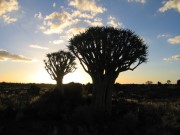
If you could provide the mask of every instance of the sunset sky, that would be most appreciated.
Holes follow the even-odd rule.
[[[180,77],[180,0],[0,0],[0,82],[6,81],[4,82],[39,83],[55,83],[46,71],[44,67],[43,59],[45,59],[47,53],[54,52],[62,49],[67,50],[68,41],[72,36],[84,31],[91,26],[111,26],[121,28],[126,28],[130,29],[143,38],[149,47],[149,51],[148,62],[139,66],[138,68],[133,71],[127,71],[120,74],[116,81],[117,82],[123,84],[135,83],[142,84],[147,81],[151,81],[154,83],[160,82],[165,83],[169,80],[174,84]],[[73,73],[66,75],[63,81],[64,83],[73,82],[87,83],[91,81],[91,77],[83,70],[77,59],[78,69]]]

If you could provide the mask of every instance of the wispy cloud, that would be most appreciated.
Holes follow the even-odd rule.
[[[87,28],[77,27],[75,27],[70,29],[65,33],[69,36],[67,37],[70,38],[73,36],[85,31]]]
[[[163,7],[159,8],[160,13],[161,12],[164,12],[168,10],[173,9],[178,10],[176,11],[180,12],[180,0],[168,0],[165,2],[163,2]]]
[[[39,19],[43,19],[42,13],[40,12],[36,14],[35,13],[34,17]]]
[[[80,10],[84,11],[88,11],[92,12],[96,14],[98,13],[102,13],[107,10],[103,7],[102,6],[98,6],[95,0],[72,0],[74,1],[70,1],[69,5],[74,7]]]
[[[146,3],[146,0],[128,0],[128,2],[133,2],[142,3],[142,4]]]
[[[171,44],[180,44],[180,36],[175,36],[177,37],[169,38],[167,41]]]
[[[9,24],[17,21],[17,18],[11,18],[11,17],[6,15],[2,15],[2,19],[4,20],[4,23]]]
[[[49,43],[52,43],[56,45],[64,43],[64,40],[55,40],[53,41],[49,41]]]
[[[5,61],[9,59],[9,60],[16,61],[17,61],[32,62],[33,60],[33,59],[26,57],[25,56],[12,53],[5,50],[0,49],[0,61]]]
[[[175,55],[173,56],[172,56],[168,58],[164,58],[165,61],[180,61],[180,55]]]
[[[74,19],[76,20],[68,20],[70,21],[67,20],[59,23],[55,23],[51,22],[52,21],[47,22],[47,29],[43,32],[46,34],[59,34],[63,32],[65,28],[70,27],[73,25],[74,25],[80,22],[80,20],[78,19]]]
[[[54,7],[56,7],[56,3],[54,1],[53,6]]]
[[[116,28],[117,27],[123,28],[124,27],[123,23],[117,21],[117,19],[115,17],[109,16],[107,24],[111,26]]]
[[[18,10],[19,9],[19,5],[17,0],[0,0],[0,18],[2,18],[4,22],[5,23],[9,23],[7,24],[14,22],[18,21],[17,20],[17,18],[11,17],[10,18],[10,13],[11,13]]]
[[[47,50],[50,48],[40,46],[35,44],[31,44],[30,46],[29,44],[29,47],[38,49]]]
[[[92,20],[84,20],[84,22],[88,24],[90,26],[95,26],[93,27],[99,26],[103,26],[102,18],[95,18],[95,19],[91,21]]]
[[[168,34],[161,34],[157,35],[157,38],[168,38],[172,35]]]

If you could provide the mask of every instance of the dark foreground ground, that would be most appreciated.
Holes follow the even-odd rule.
[[[63,97],[58,93],[53,91],[54,85],[42,84],[26,84],[0,83],[0,135],[16,135],[14,134],[23,135],[180,135],[180,87],[175,85],[123,85],[115,84],[113,92],[113,107],[111,115],[94,112],[91,106],[92,90],[92,85],[90,84],[84,85],[72,83],[64,86],[65,90],[65,94]]]

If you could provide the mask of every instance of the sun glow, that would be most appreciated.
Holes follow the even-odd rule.
[[[34,82],[41,83],[50,83],[55,84],[56,82],[54,79],[53,81],[49,74],[45,71],[40,71],[38,72],[37,73],[34,79],[36,81]]]
[[[91,82],[91,80],[90,76],[86,75],[87,74],[82,74],[82,73],[80,70],[73,73],[70,73],[64,76],[63,81],[64,84],[72,82],[81,83],[85,84],[89,82]]]
[[[66,84],[72,82],[85,84],[89,82],[91,83],[91,78],[88,74],[84,73],[83,69],[81,67],[79,68],[74,72],[73,73],[69,73],[63,77],[63,84]],[[40,69],[36,71],[36,75],[34,76],[35,75],[31,76],[30,74],[29,78],[30,76],[30,82],[43,83],[49,83],[56,84],[56,81],[52,79],[46,70],[44,70]]]

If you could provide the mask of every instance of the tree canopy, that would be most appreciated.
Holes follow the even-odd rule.
[[[70,38],[70,43],[69,48],[76,57],[80,60],[81,64],[86,72],[90,74],[102,74],[102,75],[114,73],[116,76],[121,72],[128,70],[133,70],[142,63],[147,61],[147,46],[144,42],[143,39],[138,36],[133,32],[131,30],[125,29],[121,29],[110,27],[91,27],[85,32],[75,36],[71,39]]]
[[[47,58],[48,59],[44,60],[45,66],[45,68],[50,75],[53,80],[56,80],[58,87],[61,87],[58,85],[62,85],[62,82],[63,76],[69,73],[74,71],[76,68],[76,63],[74,62],[75,58],[75,56],[69,52],[61,50],[60,51],[46,54]]]
[[[70,44],[68,47],[71,52],[79,59],[80,63],[84,69],[92,78],[94,86],[95,106],[98,108],[110,108],[111,103],[111,94],[112,86],[121,71],[122,72],[129,70],[133,70],[143,63],[147,61],[148,47],[144,42],[142,38],[141,38],[129,29],[121,29],[110,27],[91,27],[84,32],[77,35],[70,39]]]

